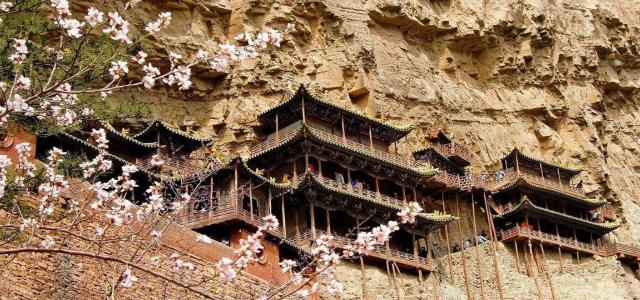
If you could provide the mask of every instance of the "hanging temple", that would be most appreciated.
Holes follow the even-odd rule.
[[[575,182],[580,169],[548,163],[514,149],[501,160],[502,169],[498,172],[475,174],[464,169],[471,164],[471,154],[463,147],[455,143],[442,131],[429,131],[424,142],[429,146],[409,154],[398,154],[397,143],[412,130],[413,126],[398,126],[314,97],[302,85],[292,97],[257,115],[264,139],[252,147],[248,155],[223,162],[217,157],[212,138],[201,138],[161,121],[154,121],[135,136],[119,131],[106,121],[86,120],[77,132],[37,137],[37,155],[42,156],[53,146],[92,157],[100,152],[88,134],[93,128],[104,128],[110,142],[108,152],[116,167],[132,163],[140,168],[134,176],[140,186],[133,196],[137,202],[144,201],[144,191],[154,180],[177,184],[193,196],[177,222],[232,247],[263,223],[262,218],[270,213],[278,218],[281,227],[268,233],[266,256],[276,261],[269,264],[273,269],[281,259],[299,259],[300,255],[309,251],[313,240],[321,234],[331,234],[336,248],[348,246],[359,232],[397,218],[397,213],[410,201],[417,201],[427,213],[420,213],[415,224],[401,227],[386,245],[378,245],[359,262],[374,265],[392,262],[405,272],[423,273],[435,271],[435,259],[486,241],[501,241],[515,250],[517,261],[533,246],[549,251],[571,253],[577,258],[596,255],[614,257],[636,269],[640,264],[640,249],[618,243],[608,234],[619,226],[605,200],[590,199],[581,188],[582,182]],[[151,164],[151,158],[156,153],[166,162],[160,168]]]

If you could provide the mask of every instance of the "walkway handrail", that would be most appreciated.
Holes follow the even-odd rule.
[[[351,191],[358,194],[374,199],[381,200],[390,204],[402,207],[404,207],[404,203],[402,200],[389,196],[362,188],[352,186],[346,183],[342,183],[324,176],[322,177],[317,177],[325,184],[337,188]]]
[[[406,265],[413,266],[419,265],[426,269],[431,269],[432,265],[427,258],[418,256],[417,257],[410,253],[408,253],[394,249],[387,250],[384,245],[377,245],[366,255],[382,259],[390,258],[395,261]],[[335,235],[331,235],[333,238],[332,242],[334,247],[343,249],[353,244],[355,240],[348,237]],[[302,246],[308,246],[313,237],[312,232],[309,230],[302,233],[297,237],[294,236],[288,239]],[[316,236],[326,235],[327,233],[324,231],[316,229]]]
[[[414,158],[410,156],[405,157],[391,153],[386,151],[380,150],[374,147],[356,142],[342,137],[318,128],[313,127],[309,129],[314,133],[326,139],[331,141],[336,144],[343,144],[347,146],[355,148],[362,152],[366,153],[370,153],[370,155],[375,157],[379,157],[396,164],[406,166],[410,169],[415,163]]]
[[[255,145],[251,148],[251,155],[255,155],[261,152],[273,147],[277,145],[282,141],[287,139],[295,135],[298,131],[302,125],[302,121],[297,121],[279,130],[277,134],[275,133],[268,135],[266,139],[259,143]]]
[[[433,148],[440,153],[444,157],[458,156],[468,162],[471,162],[471,156],[469,151],[465,148],[457,144],[453,143],[447,144],[433,144]]]

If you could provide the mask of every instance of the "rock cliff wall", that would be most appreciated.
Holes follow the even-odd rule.
[[[638,2],[634,1],[529,1],[486,0],[336,1],[271,0],[267,1],[225,0],[189,1],[144,2],[133,18],[141,22],[151,19],[160,11],[169,10],[173,13],[173,25],[166,34],[152,42],[152,56],[163,56],[170,50],[186,53],[201,48],[215,49],[217,43],[231,40],[238,33],[270,27],[281,28],[290,23],[296,24],[296,31],[282,48],[234,66],[225,72],[196,71],[196,89],[186,94],[165,90],[127,92],[126,97],[158,105],[160,116],[180,125],[191,124],[201,131],[217,135],[219,144],[230,153],[245,153],[258,137],[255,114],[285,98],[285,91],[300,83],[308,84],[338,103],[400,123],[414,123],[417,128],[405,141],[403,151],[415,149],[421,144],[424,131],[431,128],[443,128],[473,152],[473,167],[477,170],[492,169],[505,150],[516,146],[531,154],[553,162],[583,165],[586,171],[582,174],[588,194],[605,198],[617,206],[624,225],[618,233],[623,241],[640,243],[640,184],[640,160],[638,95],[640,74]]]
[[[194,125],[199,131],[216,135],[218,143],[227,155],[244,154],[260,138],[256,114],[281,100],[286,91],[303,82],[338,103],[399,123],[413,123],[417,129],[401,144],[401,152],[420,147],[426,129],[443,128],[456,140],[472,151],[474,170],[493,170],[506,149],[518,147],[527,153],[557,163],[580,164],[585,170],[581,176],[589,196],[606,198],[617,210],[622,227],[614,232],[622,242],[640,244],[640,108],[638,103],[640,87],[640,19],[640,3],[632,0],[564,0],[546,1],[524,0],[372,0],[368,1],[256,0],[185,0],[142,3],[136,18],[141,21],[152,19],[159,11],[170,10],[173,14],[173,25],[167,34],[152,42],[152,56],[164,56],[169,50],[187,53],[200,48],[214,49],[217,43],[231,40],[237,33],[269,27],[282,28],[288,23],[295,23],[296,31],[282,48],[234,66],[225,72],[197,71],[194,90],[186,94],[168,90],[131,91],[122,96],[160,106],[159,116],[180,125]],[[586,282],[595,282],[585,266],[575,266]],[[571,298],[558,284],[558,296]],[[607,261],[589,263],[587,267],[611,264]],[[610,276],[617,276],[618,269],[611,268]]]

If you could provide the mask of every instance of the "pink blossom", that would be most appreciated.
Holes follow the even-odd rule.
[[[104,22],[104,13],[93,7],[91,7],[87,10],[87,14],[84,18],[87,23],[89,23],[90,26],[94,27],[100,23]]]

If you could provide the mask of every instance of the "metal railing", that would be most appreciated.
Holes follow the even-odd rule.
[[[463,159],[468,162],[471,162],[471,155],[469,151],[465,148],[457,144],[451,143],[447,144],[433,144],[433,148],[443,156],[448,158],[453,156],[457,156]]]
[[[416,267],[428,270],[432,270],[434,268],[427,258],[415,255],[394,249],[387,249],[387,247],[382,245],[376,245],[373,250],[368,251],[365,256],[374,257],[380,259],[388,259],[407,266]],[[310,247],[311,243],[313,240],[313,232],[309,230],[297,236],[290,237],[289,240],[303,247]],[[355,242],[355,240],[344,236],[331,235],[333,238],[331,242],[334,247],[341,249],[346,249]],[[326,232],[316,229],[316,237],[327,234]]]

